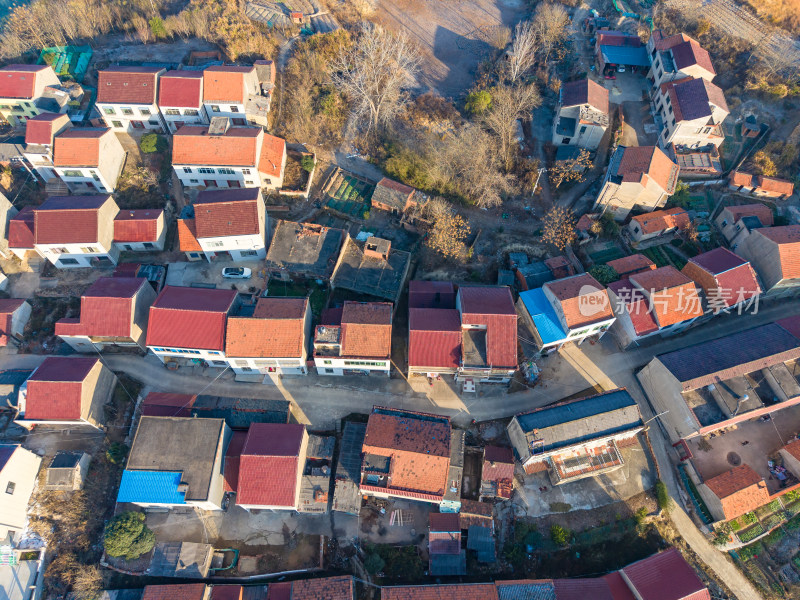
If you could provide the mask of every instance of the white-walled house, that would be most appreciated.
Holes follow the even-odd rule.
[[[192,206],[194,215],[181,220],[194,220],[192,224],[185,229],[195,236],[188,247],[184,243],[188,238],[184,232],[179,236],[182,251],[191,252],[198,244],[207,261],[226,259],[236,261],[263,259],[267,256],[265,239],[267,219],[265,205],[259,187],[200,192]]]
[[[49,86],[59,86],[61,83],[53,68],[47,65],[13,64],[0,68],[0,115],[13,126],[17,127],[25,124],[27,120],[43,112],[36,106],[36,101],[43,97],[45,88]]]
[[[697,41],[683,33],[665,37],[661,30],[654,30],[647,43],[647,50],[651,60],[651,67],[647,77],[656,90],[664,83],[687,78],[703,78],[710,82],[715,78],[716,74],[709,54]]]
[[[322,319],[324,323],[316,327],[314,341],[314,361],[318,375],[376,374],[390,376],[391,364],[391,342],[392,304],[385,302],[361,302],[345,301],[340,318],[332,320]]]
[[[285,140],[265,133],[260,128],[231,126],[230,120],[223,117],[213,118],[210,126],[184,126],[173,136],[173,169],[184,187],[199,189],[216,189],[254,187],[268,189],[278,189],[282,187],[286,160]]]
[[[723,92],[719,87],[705,79],[686,78],[662,84],[655,95],[654,102],[656,112],[660,115],[663,125],[658,144],[665,149],[671,144],[678,148],[698,148],[712,145],[719,147],[724,139],[722,123],[730,113]]]
[[[574,145],[591,150],[596,149],[609,125],[609,92],[602,86],[590,79],[584,79],[577,81],[564,83],[559,93],[559,102],[553,127],[552,141],[556,145]]]
[[[53,148],[55,136],[70,128],[72,124],[68,116],[64,114],[50,113],[43,113],[28,120],[26,127],[24,157],[37,174],[45,183],[58,178],[53,162]]]
[[[203,106],[203,84],[204,76],[202,71],[176,70],[171,70],[162,74],[159,79],[158,106],[169,133],[174,133],[184,125],[206,125],[209,121]]]
[[[11,220],[19,213],[18,209],[14,207],[4,194],[0,193],[0,256],[9,260],[12,254],[9,243],[10,227]]]
[[[247,122],[245,111],[248,98],[259,93],[259,82],[256,67],[252,65],[248,66],[216,65],[205,68],[203,72],[203,104],[208,119],[215,117],[227,117],[231,119],[234,126],[246,126]]]
[[[114,219],[119,209],[111,196],[96,195],[98,196],[52,196],[34,211],[34,249],[58,268],[87,267],[117,264],[119,253],[113,243],[113,227]]]
[[[114,219],[114,245],[120,251],[144,252],[163,251],[165,242],[167,229],[165,223],[164,209],[142,209],[130,210],[126,209],[119,212]]]
[[[53,162],[57,177],[64,182],[72,193],[110,193],[114,192],[125,162],[126,153],[119,140],[111,129],[101,128],[71,128],[57,135],[54,140]]]
[[[21,342],[25,326],[29,320],[31,313],[31,305],[27,303],[24,299],[14,298],[7,298],[5,299],[0,299],[0,346],[7,346],[11,339]]]
[[[164,127],[157,102],[158,78],[166,70],[158,67],[130,66],[113,66],[99,72],[96,106],[106,125],[114,131],[127,132],[151,130],[149,131],[164,132]]]
[[[252,317],[236,316],[229,316],[227,324],[225,354],[230,366],[237,374],[246,375],[262,374],[268,376],[264,381],[272,380],[283,375],[307,375],[307,348],[311,331],[311,313],[308,298],[270,297],[263,297],[258,300]]]
[[[19,533],[26,528],[27,520],[28,504],[36,483],[39,469],[42,459],[32,452],[24,448],[19,444],[0,444],[0,540],[5,540],[9,534]]]

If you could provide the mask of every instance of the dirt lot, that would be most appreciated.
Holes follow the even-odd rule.
[[[475,69],[482,60],[495,50],[498,39],[503,40],[503,28],[512,28],[524,15],[526,8],[523,0],[384,0],[380,5],[374,20],[392,29],[403,31],[421,47],[423,58],[417,86],[423,90],[434,88],[445,96],[455,96],[466,91],[473,83]]]

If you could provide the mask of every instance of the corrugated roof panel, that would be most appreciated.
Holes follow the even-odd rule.
[[[178,487],[181,482],[182,472],[164,471],[142,471],[124,470],[117,499],[117,503],[128,502],[155,504],[185,504],[185,492],[179,492]]]

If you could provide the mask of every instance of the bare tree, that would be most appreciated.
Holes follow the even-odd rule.
[[[592,163],[589,152],[583,149],[579,153],[577,157],[570,159],[555,161],[549,172],[550,183],[554,188],[558,188],[562,183],[572,181],[580,182],[585,180],[584,174],[585,170],[591,167]]]
[[[535,84],[521,85],[499,86],[492,90],[492,108],[484,114],[483,120],[487,127],[491,129],[497,137],[499,144],[499,151],[503,166],[507,172],[513,167],[514,157],[514,145],[516,141],[515,121],[528,115],[535,108],[541,104],[541,97]]]
[[[420,60],[417,52],[404,35],[393,35],[379,26],[371,24],[364,24],[357,42],[334,58],[331,65],[332,81],[349,97],[355,117],[368,119],[367,131],[371,132],[389,123],[405,102],[403,87],[410,82],[418,67]]]
[[[542,3],[538,5],[533,19],[534,27],[540,47],[540,51],[546,64],[553,50],[567,35],[567,28],[570,21],[567,13],[561,4]]]
[[[522,21],[516,25],[514,33],[514,38],[507,62],[508,76],[509,81],[513,83],[531,69],[535,63],[539,44],[537,33],[533,23],[529,21]]]
[[[546,213],[542,220],[543,229],[542,240],[544,242],[554,244],[558,249],[562,251],[574,242],[577,236],[575,228],[576,224],[576,220],[574,214],[571,210],[563,208],[559,206],[555,206]]]
[[[435,198],[425,205],[424,211],[427,217],[432,223],[432,227],[426,241],[426,245],[446,258],[455,258],[465,255],[465,241],[471,231],[466,220],[455,212],[452,206],[441,198]]]

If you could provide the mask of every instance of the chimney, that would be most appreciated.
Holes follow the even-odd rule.
[[[208,135],[215,136],[219,136],[223,135],[227,132],[230,127],[230,119],[227,117],[217,116],[219,117],[212,117],[210,123],[208,130]]]

